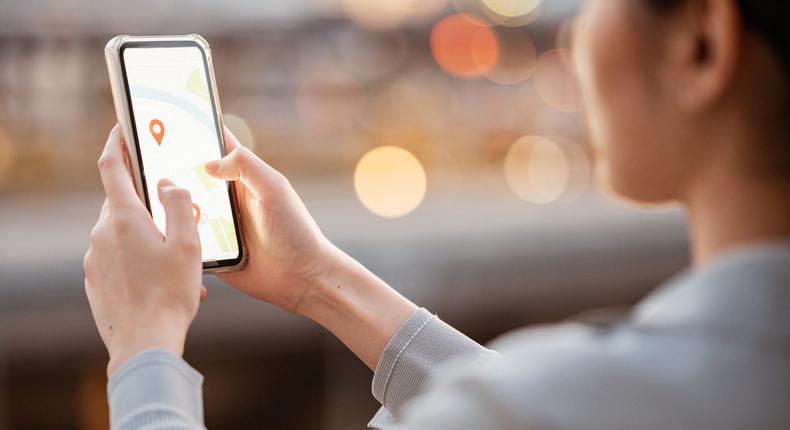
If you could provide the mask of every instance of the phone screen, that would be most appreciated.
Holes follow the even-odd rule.
[[[223,265],[216,262],[240,259],[240,240],[230,187],[227,182],[213,179],[204,171],[204,164],[208,161],[221,158],[223,154],[221,132],[217,117],[212,86],[209,80],[208,63],[203,50],[196,44],[183,43],[174,45],[129,44],[121,49],[121,58],[127,91],[129,95],[132,124],[137,142],[147,203],[156,226],[164,233],[166,220],[164,209],[158,198],[157,184],[161,178],[170,179],[178,186],[189,190],[193,201],[193,214],[199,231],[204,268]]]

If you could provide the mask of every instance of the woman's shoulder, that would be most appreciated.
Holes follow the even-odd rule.
[[[638,428],[649,429],[680,428],[745,428],[744,408],[750,410],[749,418],[767,429],[788,413],[775,402],[789,394],[788,384],[776,385],[776,377],[790,383],[790,364],[757,351],[728,345],[724,342],[670,329],[646,329],[625,321],[604,327],[576,322],[514,331],[496,340],[491,346],[501,353],[501,358],[490,362],[478,371],[462,371],[450,379],[477,392],[492,392],[515,417],[526,422],[536,419],[548,428]],[[743,396],[744,391],[750,393],[748,399]]]

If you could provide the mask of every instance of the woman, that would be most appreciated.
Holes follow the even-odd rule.
[[[569,324],[508,334],[487,350],[400,295],[326,239],[286,179],[227,135],[229,156],[205,167],[214,177],[237,182],[250,260],[244,271],[220,276],[240,291],[316,321],[337,336],[375,373],[372,391],[383,407],[369,425],[375,428],[431,429],[668,429],[790,429],[790,171],[788,128],[790,43],[785,39],[788,3],[771,0],[588,0],[583,7],[576,37],[576,60],[593,139],[600,150],[602,178],[616,192],[640,203],[681,202],[687,209],[692,235],[693,267],[641,303],[627,320],[606,328]],[[180,359],[186,335],[202,296],[200,250],[187,192],[163,180],[158,193],[168,215],[164,241],[135,194],[123,161],[118,132],[112,131],[99,164],[107,198],[85,258],[86,290],[99,331],[111,357],[108,367],[111,420],[114,428],[202,428],[201,376]]]

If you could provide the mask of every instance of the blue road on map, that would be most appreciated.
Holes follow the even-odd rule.
[[[136,85],[130,85],[130,91],[133,98],[138,98],[154,100],[174,105],[180,108],[212,132],[215,132],[214,120],[196,105],[184,99],[175,96],[167,92],[153,88]]]

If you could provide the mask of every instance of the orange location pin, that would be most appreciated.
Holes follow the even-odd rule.
[[[149,124],[149,130],[156,141],[158,145],[162,146],[161,145],[165,132],[163,123],[157,119],[152,119]]]
[[[196,224],[198,223],[200,219],[201,213],[200,209],[196,204],[192,203],[192,207],[195,220]]]

